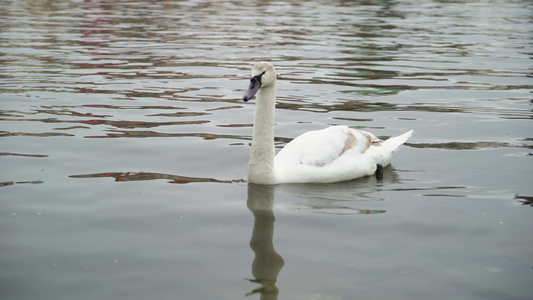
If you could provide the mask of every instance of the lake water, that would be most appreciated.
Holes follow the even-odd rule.
[[[532,65],[533,2],[526,0],[502,1],[200,1],[7,1],[0,12],[0,294],[2,299],[426,299],[533,299],[533,186]],[[303,132],[341,123],[386,137],[414,129],[414,136],[401,148],[380,182],[373,177],[336,184],[257,186],[245,182],[255,100],[244,104],[241,97],[248,86],[251,66],[260,59],[272,62],[278,70],[278,104],[275,133],[279,148]]]

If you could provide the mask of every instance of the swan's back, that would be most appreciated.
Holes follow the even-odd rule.
[[[374,174],[377,164],[388,165],[400,145],[404,143],[411,136],[412,131],[386,141],[379,140],[372,133],[351,129],[346,126],[332,126],[322,130],[307,132],[296,138],[284,147],[276,156],[274,162],[274,172],[278,183],[331,182],[345,181]]]

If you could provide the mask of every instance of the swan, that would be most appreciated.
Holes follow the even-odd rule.
[[[347,126],[331,126],[325,129],[307,132],[295,138],[289,143],[276,155],[274,141],[274,121],[276,94],[276,71],[273,65],[268,62],[258,62],[252,68],[252,75],[248,89],[243,98],[246,103],[257,94],[255,114],[253,124],[253,133],[248,166],[248,181],[255,184],[270,185],[286,183],[329,183],[345,181],[371,175],[383,171],[383,167],[389,165],[393,156],[399,147],[411,137],[413,130],[396,137],[383,141],[368,132],[352,129]]]

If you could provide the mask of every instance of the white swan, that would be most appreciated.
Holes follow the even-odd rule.
[[[249,89],[243,97],[244,102],[250,100],[257,93],[256,107],[253,125],[253,135],[248,166],[248,180],[252,183],[268,185],[286,183],[328,183],[344,181],[371,175],[388,165],[399,146],[406,142],[412,134],[412,130],[400,136],[383,141],[368,132],[355,130],[345,126],[334,126],[321,130],[307,132],[299,136],[286,145],[279,153],[275,156],[274,135],[274,117],[276,94],[276,72],[274,66],[267,62],[258,62],[253,66]]]

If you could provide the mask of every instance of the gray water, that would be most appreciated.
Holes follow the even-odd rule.
[[[527,0],[505,1],[369,1],[362,1],[72,1],[2,1],[0,13],[0,294],[2,299],[516,299],[533,299],[532,172],[532,62],[533,2]],[[246,168],[251,137],[254,101],[243,103],[241,98],[248,85],[251,65],[260,60],[272,61],[278,72],[278,106],[274,131],[279,148],[303,132],[339,123],[387,137],[414,129],[414,136],[398,152],[382,181],[372,177],[336,184],[257,186],[246,183]]]

